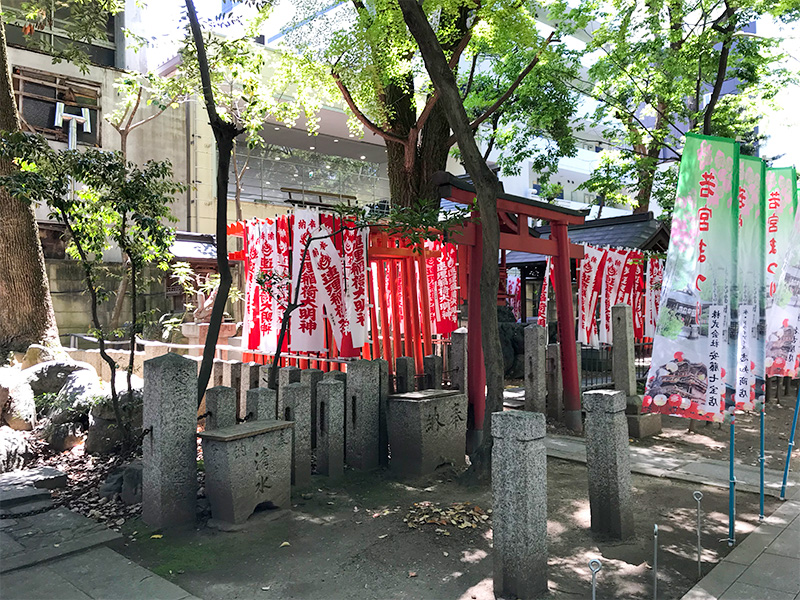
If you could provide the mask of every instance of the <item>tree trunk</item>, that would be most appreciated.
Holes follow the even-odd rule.
[[[216,142],[217,154],[216,196],[217,200],[216,223],[216,239],[217,263],[220,279],[218,290],[213,307],[198,380],[198,392],[197,403],[199,408],[210,378],[220,329],[232,281],[232,277],[227,254],[227,195],[230,163],[235,138],[242,132],[234,125],[221,119],[217,111],[210,80],[210,72],[202,33],[193,0],[185,0],[192,34],[196,46],[198,65],[202,84],[204,101]]]
[[[0,193],[0,364],[9,351],[24,351],[31,343],[38,343],[48,346],[60,346],[59,338],[33,206],[14,198],[3,189]],[[0,19],[0,125],[0,129],[8,131],[18,131],[20,126],[12,89],[4,26]],[[7,161],[0,161],[0,174],[4,175],[12,172],[14,165]]]
[[[466,168],[472,179],[477,191],[477,201],[482,227],[482,269],[480,279],[480,310],[482,327],[481,336],[487,380],[486,410],[483,427],[483,440],[472,456],[471,476],[483,480],[491,474],[491,450],[493,443],[491,432],[491,413],[502,410],[503,371],[496,305],[499,280],[498,254],[499,250],[499,227],[497,215],[497,196],[500,190],[499,182],[484,160],[475,141],[474,134],[462,102],[454,75],[420,4],[413,0],[398,0],[409,31],[416,40],[430,77],[440,96],[439,101],[450,125],[456,136]]]

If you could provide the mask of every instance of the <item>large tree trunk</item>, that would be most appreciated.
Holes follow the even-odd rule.
[[[462,102],[454,75],[420,4],[413,0],[398,0],[406,25],[418,44],[429,75],[440,96],[439,102],[448,121],[456,136],[466,168],[472,179],[477,191],[477,200],[482,227],[482,269],[480,279],[481,338],[487,379],[486,409],[483,427],[483,440],[472,456],[471,474],[480,480],[489,477],[491,470],[491,451],[493,440],[491,433],[491,413],[502,410],[503,370],[496,305],[499,276],[498,258],[499,246],[499,226],[497,216],[497,196],[500,190],[499,182],[484,160],[475,141],[474,134]]]
[[[0,190],[0,364],[4,360],[8,351],[23,351],[33,342],[55,347],[60,344],[39,235],[32,206],[13,197],[4,190]],[[13,94],[4,28],[0,19],[0,123],[0,129],[8,131],[19,131],[20,125]],[[8,174],[15,168],[13,164],[0,160],[0,174]]]

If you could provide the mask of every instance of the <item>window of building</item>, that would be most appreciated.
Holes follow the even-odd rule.
[[[13,87],[23,130],[42,134],[46,138],[67,143],[67,127],[58,128],[54,125],[57,103],[62,102],[65,106],[65,113],[79,115],[84,107],[89,109],[92,132],[84,133],[82,127],[78,126],[78,144],[100,145],[99,126],[98,122],[100,89],[98,85],[90,82],[25,68],[13,67]]]

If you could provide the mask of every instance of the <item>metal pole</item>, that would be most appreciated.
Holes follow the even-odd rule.
[[[735,543],[735,485],[734,462],[735,432],[735,418],[730,425],[730,446],[729,469],[729,528],[728,545],[732,547]]]
[[[760,414],[760,451],[759,458],[760,480],[760,491],[759,514],[759,519],[760,521],[764,519],[765,482],[765,403],[762,403]]]
[[[789,467],[794,443],[798,419],[798,412],[800,409],[800,386],[798,389],[798,395],[796,399],[795,409],[791,428],[787,454],[784,471],[781,490],[780,499],[785,501],[785,495],[788,478]]]
[[[654,523],[654,536],[653,559],[653,599],[657,600],[658,594],[658,564],[657,560],[658,554],[658,525]]]
[[[702,554],[701,531],[701,501],[704,495],[699,491],[694,491],[693,496],[697,503],[697,556],[698,580],[702,578]]]
[[[596,574],[600,571],[602,567],[602,563],[597,559],[593,559],[589,561],[589,567],[592,574],[592,600],[596,600]]]

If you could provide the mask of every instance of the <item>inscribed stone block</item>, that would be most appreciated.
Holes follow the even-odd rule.
[[[224,361],[220,359],[214,358],[212,365],[212,375],[211,379],[212,383],[212,387],[223,386],[223,375]]]
[[[223,378],[222,385],[236,390],[237,394],[241,387],[242,363],[234,361],[224,361],[222,370]]]
[[[546,364],[547,332],[545,327],[533,324],[524,328],[524,370],[525,392],[525,410],[544,414],[546,410],[547,384],[546,379]]]
[[[293,366],[280,368],[278,371],[278,415],[279,419],[288,420],[292,420],[294,419],[287,418],[285,412],[285,407],[282,400],[283,389],[291,383],[300,383],[300,369]]]
[[[391,382],[388,369],[389,363],[383,359],[376,359],[372,362],[378,362],[380,373],[379,421],[379,462],[381,466],[387,466],[389,449],[388,444],[387,413],[387,402],[390,392]]]
[[[231,524],[241,524],[250,516],[258,505],[268,501],[273,507],[290,508],[290,495],[292,428],[292,422],[269,420],[261,420],[201,433],[205,468],[205,491],[211,505],[212,519]]]
[[[333,478],[343,476],[344,454],[344,413],[345,385],[343,381],[332,378],[324,378],[317,385],[316,399],[318,420],[317,433],[316,464],[318,473]]]
[[[404,393],[411,392],[416,390],[416,373],[414,361],[413,357],[397,357],[395,373],[396,383],[395,388],[397,393]]]
[[[197,379],[195,361],[170,353],[144,362],[143,416],[143,431],[150,432],[143,438],[142,507],[142,520],[152,527],[161,528],[195,522],[196,514],[197,472],[196,441]]]
[[[492,456],[493,529],[494,591],[496,597],[530,600],[543,596],[548,590],[547,563],[548,559],[547,538],[547,471],[545,438],[545,416],[540,413],[511,410],[492,414],[492,430],[494,441]]]
[[[434,472],[441,465],[447,464],[461,468],[465,463],[467,396],[461,391],[422,390],[417,392],[391,395],[388,399],[387,414],[389,442],[391,449],[390,470],[401,475],[422,475]]]
[[[345,416],[346,414],[345,433],[346,446],[345,459],[348,465],[357,470],[371,470],[379,467],[379,415],[380,393],[380,366],[376,361],[359,360],[348,363]]]

